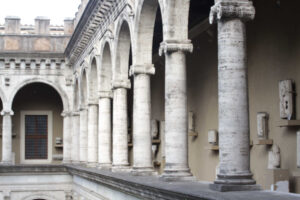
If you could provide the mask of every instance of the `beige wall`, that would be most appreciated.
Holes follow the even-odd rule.
[[[13,120],[13,132],[17,134],[15,138],[13,138],[13,150],[16,154],[16,164],[20,164],[20,128],[21,118],[20,111],[53,111],[53,133],[52,144],[53,142],[52,154],[62,154],[62,149],[56,148],[54,147],[55,143],[55,137],[61,137],[62,139],[63,133],[63,120],[61,114],[63,109],[61,101],[58,94],[53,89],[49,90],[49,87],[40,87],[42,88],[36,87],[27,87],[20,91],[17,95],[14,101],[13,109],[14,113]],[[53,163],[58,163],[57,161]]]

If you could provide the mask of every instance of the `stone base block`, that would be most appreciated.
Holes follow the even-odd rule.
[[[88,164],[87,162],[87,167],[93,168],[97,167],[97,163],[95,162],[89,162]]]
[[[124,173],[122,172],[129,173],[131,170],[132,169],[128,166],[113,166],[111,169],[112,172],[119,172]]]
[[[159,174],[155,171],[154,170],[154,169],[150,167],[148,168],[136,168],[134,167],[131,172],[133,174],[131,175],[138,176],[155,176]]]
[[[250,191],[261,190],[261,186],[257,185],[241,185],[225,184],[217,184],[213,183],[215,184],[210,184],[209,187],[212,191],[213,190],[221,192],[240,191]]]
[[[173,171],[164,171],[164,173],[160,176],[160,180],[169,182],[173,182],[188,181],[196,181],[196,178],[191,174],[189,170],[179,171],[171,170]]]
[[[107,164],[109,163],[106,164],[98,163],[97,168],[103,170],[110,170],[112,168],[112,164]]]

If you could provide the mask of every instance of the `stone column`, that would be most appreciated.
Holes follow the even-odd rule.
[[[127,89],[131,88],[130,80],[117,80],[119,81],[114,81],[113,86],[113,91],[114,95],[113,99],[113,166],[112,171],[129,171],[128,152],[128,124],[127,101]]]
[[[71,113],[69,112],[64,112],[62,113],[63,121],[63,163],[70,163],[71,161],[72,142],[72,138],[71,121]]]
[[[218,69],[218,83],[219,87],[218,91],[219,101],[219,144],[220,150],[219,157],[220,161],[219,168],[219,172],[217,175],[217,179],[211,186],[211,188],[220,191],[245,190],[249,190],[258,189],[250,171],[249,128],[248,96],[247,85],[247,65],[245,21],[254,19],[255,11],[251,1],[245,0],[224,0],[222,1],[216,1],[216,3],[211,9],[210,19],[211,23],[218,22],[218,54],[219,58]]]
[[[111,168],[112,163],[111,146],[112,129],[111,126],[111,103],[112,93],[110,92],[105,91],[101,91],[99,97],[99,117],[98,128],[99,126],[98,134],[99,132],[98,139],[98,167],[102,169],[105,168]]]
[[[87,156],[88,150],[87,152],[88,136],[88,126],[87,128],[88,122],[88,112],[87,108],[81,108],[80,111],[80,135],[79,139],[80,151],[80,163],[86,163],[88,154]]]
[[[80,160],[79,161],[80,149],[79,143],[80,131],[80,115],[79,111],[77,112],[73,112],[73,120],[72,129],[73,127],[72,136],[72,163],[77,164],[78,164]]]
[[[193,47],[190,41],[171,41],[165,40],[160,47],[160,55],[165,54],[166,63],[165,70],[165,144],[166,164],[161,178],[167,181],[190,180],[193,178],[188,165],[188,122],[186,86],[186,52],[192,52]]]
[[[12,163],[12,116],[14,115],[13,111],[9,110],[3,110],[1,113],[2,117],[3,115],[2,132],[2,164],[7,165],[11,165]]]
[[[130,75],[134,75],[134,95],[133,118],[133,168],[132,173],[135,175],[153,175],[154,173],[152,159],[152,147],[151,124],[151,98],[150,79],[150,75],[155,75],[155,70],[154,65],[151,64],[147,65],[135,65],[131,67],[130,71]]]
[[[98,156],[98,104],[94,103],[90,103],[88,106],[88,166],[91,167],[95,167],[97,166]]]

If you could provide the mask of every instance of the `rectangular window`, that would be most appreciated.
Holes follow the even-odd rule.
[[[48,157],[48,116],[46,115],[25,115],[25,159],[35,159],[33,160],[42,159],[47,159]]]

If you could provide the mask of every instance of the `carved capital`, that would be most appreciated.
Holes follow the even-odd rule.
[[[226,1],[220,1],[215,4],[211,9],[209,20],[211,24],[215,23],[223,19],[234,18],[238,18],[244,21],[246,21],[253,20],[255,16],[255,9],[253,5],[252,1],[245,1],[247,2],[224,0]]]
[[[184,41],[179,41],[165,40],[167,41],[163,41],[160,45],[159,54],[161,56],[164,54],[175,52],[179,51],[192,53],[193,51],[193,45],[190,40]]]
[[[88,110],[87,106],[81,106],[79,109],[79,111],[87,111]]]
[[[63,111],[61,114],[62,117],[68,117],[72,116],[72,112],[67,111]]]
[[[113,95],[111,91],[100,91],[99,93],[99,97],[100,99],[107,98],[111,98],[109,99],[113,98]]]
[[[2,116],[13,116],[14,114],[15,113],[11,110],[2,110],[1,113]]]
[[[131,87],[131,83],[129,79],[125,80],[114,80],[112,84],[112,89],[116,89],[121,88],[130,89]]]
[[[96,98],[91,98],[89,99],[88,100],[88,106],[94,105],[98,105],[98,99]]]
[[[135,75],[142,74],[154,75],[155,73],[155,69],[153,64],[148,64],[150,65],[132,65],[130,68],[129,75],[131,76]]]
[[[73,111],[72,114],[72,116],[80,116],[80,112],[78,111]]]

